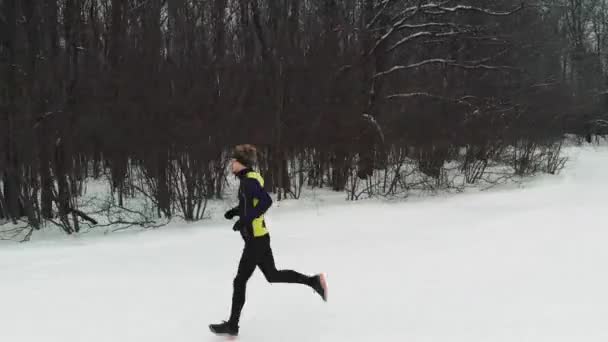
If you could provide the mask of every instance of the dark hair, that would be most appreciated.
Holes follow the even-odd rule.
[[[246,167],[251,167],[256,164],[257,160],[257,149],[253,145],[249,144],[243,144],[241,145],[237,145],[234,149],[232,156],[235,159]]]

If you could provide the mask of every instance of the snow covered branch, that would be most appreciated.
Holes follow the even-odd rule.
[[[472,104],[464,100],[469,97],[464,97],[459,99],[442,96],[425,92],[413,92],[411,93],[407,93],[395,94],[387,96],[387,99],[410,98],[419,97],[423,97],[432,98],[444,101],[456,103],[465,105],[472,108]]]
[[[436,3],[424,4],[420,4],[416,6],[412,6],[408,7],[403,10],[398,14],[392,18],[392,20],[396,20],[401,17],[410,13],[414,13],[415,14],[422,10],[424,10],[434,8],[445,5],[446,4],[450,2],[448,1],[444,1],[438,4]]]
[[[603,127],[608,127],[608,120],[598,119],[596,120],[595,120],[592,122],[598,126]]]
[[[439,9],[446,12],[469,11],[477,12],[493,16],[509,16],[523,9],[524,7],[523,1],[520,6],[513,10],[506,12],[488,10],[488,9],[478,7],[462,5],[459,5],[449,8],[438,6]]]
[[[382,142],[386,141],[385,140],[384,133],[382,129],[376,119],[372,116],[366,113],[365,113],[362,115],[364,119],[374,126],[375,129],[381,139]]]
[[[380,72],[374,75],[375,78],[387,75],[400,70],[404,70],[417,68],[428,64],[445,64],[454,63],[454,61],[452,60],[440,59],[429,59],[424,61],[423,61],[405,66],[401,65],[395,66],[385,71]]]
[[[420,32],[413,34],[406,37],[402,39],[387,49],[387,51],[391,51],[400,46],[415,39],[423,37],[444,37],[453,36],[465,33],[463,32],[449,32],[443,33],[423,32]]]
[[[534,88],[539,88],[550,87],[554,86],[558,84],[558,82],[554,81],[552,82],[546,82],[534,84],[529,87]]]
[[[379,47],[397,33],[405,29],[420,30],[425,31],[412,33],[393,44],[387,51],[391,51],[404,44],[423,37],[440,37],[455,36],[464,33],[471,32],[472,28],[468,25],[451,22],[446,22],[434,21],[426,23],[408,23],[409,20],[422,13],[439,15],[466,11],[479,13],[492,16],[508,16],[513,14],[524,8],[522,3],[522,5],[510,11],[498,11],[485,8],[466,5],[457,5],[450,7],[446,6],[452,1],[444,1],[439,3],[434,2],[413,6],[407,7],[391,18],[385,33],[378,38],[373,47],[367,54],[372,55],[377,51]],[[387,7],[393,1],[384,1],[381,8],[367,26],[369,30],[380,20],[381,14],[385,12]],[[450,29],[446,32],[442,32],[438,29],[446,29]]]
[[[34,126],[34,128],[37,128],[40,124],[43,121],[57,114],[61,114],[64,112],[61,110],[57,110],[59,111],[50,111],[45,113],[36,119]]]
[[[387,75],[400,70],[405,70],[418,68],[430,64],[441,64],[446,66],[467,69],[475,69],[498,70],[520,70],[514,67],[508,66],[493,66],[480,63],[476,64],[459,64],[452,60],[437,58],[439,59],[430,59],[416,63],[404,66],[402,65],[395,66],[385,71],[380,72],[374,75],[375,78]]]
[[[509,16],[523,9],[524,7],[524,1],[521,5],[514,9],[509,11],[497,11],[486,8],[467,5],[456,5],[452,7],[446,7],[446,4],[451,1],[442,1],[444,2],[435,3],[435,2],[408,7],[392,18],[395,20],[405,15],[421,12],[431,14],[438,14],[453,13],[463,11],[477,12],[483,14],[493,16]]]
[[[442,23],[440,22],[429,22],[431,23],[415,24],[403,24],[397,27],[397,29],[419,29],[435,27],[443,27],[458,28],[464,26],[451,22]]]
[[[410,16],[403,18],[396,23],[383,35],[379,38],[374,46],[367,55],[372,55],[378,48],[381,44],[387,40],[391,35],[398,31],[397,28],[405,23],[410,17]]]

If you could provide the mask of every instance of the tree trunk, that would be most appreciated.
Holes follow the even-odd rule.
[[[17,121],[18,109],[16,105],[17,87],[18,87],[16,75],[18,42],[17,37],[17,24],[18,10],[16,0],[8,0],[4,3],[6,7],[7,35],[8,65],[6,78],[7,86],[7,109],[3,116],[3,126],[5,130],[5,143],[4,154],[6,171],[4,177],[4,193],[8,214],[11,219],[15,220],[23,216],[23,212],[19,197],[20,190],[18,168],[18,159],[16,142],[17,126]]]

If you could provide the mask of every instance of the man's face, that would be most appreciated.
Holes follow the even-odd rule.
[[[237,173],[243,168],[241,164],[234,158],[232,158],[231,161],[231,167],[232,173]]]

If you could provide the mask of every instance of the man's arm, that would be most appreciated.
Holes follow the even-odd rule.
[[[224,217],[229,220],[236,216],[239,216],[239,206],[237,206],[233,208],[225,212],[225,213]]]
[[[273,202],[269,194],[263,189],[258,181],[254,179],[247,179],[244,184],[245,196],[247,200],[253,202],[253,198],[257,198],[259,201],[255,208],[252,210],[247,209],[246,217],[240,218],[244,224],[249,224],[256,218],[260,216],[266,212],[271,206]]]

